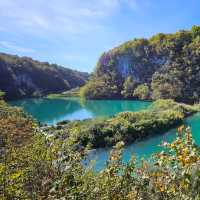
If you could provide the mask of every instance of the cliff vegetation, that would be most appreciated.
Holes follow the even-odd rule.
[[[177,101],[192,103],[199,101],[200,95],[200,78],[200,26],[193,26],[191,30],[182,30],[173,34],[166,34],[160,33],[148,39],[135,39],[127,42],[105,53],[103,53],[98,62],[92,78],[81,91],[82,96],[91,99],[114,98],[158,99],[173,99]]]

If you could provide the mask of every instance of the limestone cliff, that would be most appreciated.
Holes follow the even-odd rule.
[[[148,39],[136,39],[127,42],[103,54],[98,61],[93,78],[83,89],[83,94],[88,98],[105,98],[110,97],[110,93],[113,94],[112,97],[124,98],[123,94],[126,94],[126,89],[130,90],[130,87],[124,86],[125,83],[128,77],[131,77],[135,83],[132,89],[132,98],[139,98],[134,96],[134,90],[138,86],[142,84],[149,89],[148,99],[171,98],[181,101],[187,101],[191,102],[198,101],[200,96],[200,80],[199,76],[200,72],[200,26],[193,26],[191,30],[189,31],[182,30],[174,34],[158,34]]]

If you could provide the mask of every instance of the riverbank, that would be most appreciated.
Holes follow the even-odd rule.
[[[47,98],[52,99],[62,98],[75,97],[80,97],[80,91],[79,93],[80,89],[79,87],[75,88],[74,88],[70,90],[60,93],[53,93],[46,96]]]

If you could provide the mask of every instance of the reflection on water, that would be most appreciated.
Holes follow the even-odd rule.
[[[124,111],[138,111],[147,108],[151,104],[150,102],[140,101],[116,100],[82,100],[78,98],[54,99],[41,98],[39,99],[29,99],[14,101],[10,102],[11,105],[23,107],[25,111],[31,115],[40,122],[50,124],[54,124],[60,121],[65,120],[80,120],[89,118],[100,117],[107,117],[115,115],[117,113]]]

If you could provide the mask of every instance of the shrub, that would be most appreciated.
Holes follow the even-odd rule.
[[[148,99],[150,95],[149,87],[145,84],[142,84],[138,86],[134,91],[133,96],[143,100]]]

